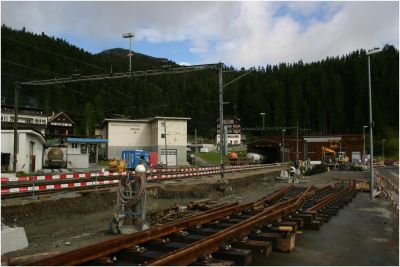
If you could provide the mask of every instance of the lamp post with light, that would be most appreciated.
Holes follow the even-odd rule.
[[[260,113],[260,116],[261,114],[263,121],[263,125],[262,123],[263,127],[262,125],[263,129],[262,127],[263,131],[265,127],[265,117],[266,113]]]
[[[370,144],[370,183],[371,191],[370,189],[371,195],[371,200],[373,200],[374,192],[374,177],[373,162],[374,158],[373,149],[373,127],[372,108],[372,104],[371,81],[370,60],[370,56],[377,53],[381,52],[383,50],[380,48],[375,48],[368,51],[367,50],[368,60],[368,68],[369,88],[369,114]]]
[[[131,40],[133,36],[134,38],[134,34],[132,33],[126,33],[121,36],[124,38],[129,38],[129,72],[133,71],[132,70],[131,65],[131,58],[132,54],[131,49]]]

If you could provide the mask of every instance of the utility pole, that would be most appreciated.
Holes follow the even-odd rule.
[[[18,102],[18,98],[19,84],[16,84],[15,86],[14,105],[14,146],[13,165],[13,172],[16,173],[17,169],[17,163],[18,145]]]
[[[166,166],[168,169],[168,160],[167,145],[167,139],[166,124],[166,119],[164,116],[164,130],[165,146],[165,152]]]
[[[365,125],[363,127],[363,156],[362,161],[364,166],[366,166],[366,162],[365,158],[366,160],[365,144],[366,143],[365,136],[365,129],[369,127]]]
[[[195,127],[195,152],[199,152],[197,150],[197,130]]]
[[[371,85],[371,81],[370,60],[370,56],[373,54],[378,53],[382,51],[383,50],[379,48],[377,49],[370,50],[367,52],[368,58],[368,68],[369,88],[369,112],[370,142],[370,196],[371,200],[373,200],[374,194],[374,176],[373,163],[374,157],[373,138],[373,127],[372,106],[372,95],[371,90],[372,92]]]
[[[222,180],[224,177],[224,157],[225,153],[224,152],[224,143],[225,145],[224,138],[224,131],[223,112],[223,88],[222,71],[223,65],[224,64],[220,63],[219,70],[219,96],[220,116],[220,175]]]
[[[284,136],[286,129],[282,129],[282,163],[286,162],[285,161],[285,141]]]
[[[298,121],[297,119],[296,130],[296,161],[300,160],[299,159],[299,145],[298,134],[299,128]]]

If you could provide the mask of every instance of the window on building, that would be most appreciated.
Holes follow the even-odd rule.
[[[87,152],[87,148],[86,144],[81,144],[81,154],[86,154]]]
[[[161,133],[161,138],[165,138],[165,134],[163,133]]]
[[[77,148],[78,146],[78,144],[76,143],[72,143],[72,148]]]

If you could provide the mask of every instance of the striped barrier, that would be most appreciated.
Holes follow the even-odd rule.
[[[125,172],[109,172],[63,174],[39,176],[33,176],[10,178],[2,177],[1,180],[2,185],[1,192],[2,195],[7,195],[17,193],[21,193],[45,191],[60,189],[83,187],[98,186],[113,184],[117,184],[119,180],[111,179],[116,176],[125,176],[129,174],[135,175],[135,171],[129,171]],[[156,169],[148,170],[147,181],[155,181],[179,178],[183,178],[204,176],[218,174],[220,173],[220,167],[202,167],[198,168],[187,168],[165,169]],[[237,171],[254,170],[281,166],[281,164],[259,164],[255,165],[227,166],[223,171],[228,173]],[[49,182],[53,181],[59,183],[48,185],[36,185],[34,184],[39,181],[43,184],[43,181]],[[75,182],[66,181],[74,179],[87,179],[90,181]],[[26,184],[28,182],[32,182],[32,186],[20,185],[18,183]],[[105,179],[103,180],[96,180],[100,177]]]
[[[69,179],[78,179],[96,177],[122,176],[128,175],[128,173],[133,175],[136,173],[133,171],[127,171],[125,172],[108,172],[86,173],[60,174],[48,175],[35,176],[17,177],[1,177],[1,183],[18,182],[27,182],[35,180],[36,181],[50,180]],[[148,174],[160,173],[193,172],[202,172],[207,171],[220,170],[220,167],[199,167],[197,168],[181,168],[153,169],[147,170]],[[254,169],[258,167],[262,168],[279,166],[282,164],[265,164],[234,166],[227,166],[223,169],[228,170],[239,170]]]
[[[81,187],[94,186],[99,185],[116,184],[120,181],[118,180],[104,180],[102,181],[78,182],[79,183],[63,183],[51,185],[46,185],[32,186],[26,187],[28,186],[13,188],[2,188],[1,190],[1,194],[23,193],[29,192],[33,192],[46,191],[56,189],[74,188]]]
[[[397,199],[391,192],[393,192],[398,195],[399,193],[399,191],[398,186],[392,183],[392,181],[383,176],[379,175],[377,177],[377,182],[379,191],[382,191],[386,197],[387,198],[389,198],[392,205],[397,215],[399,214],[399,208],[398,197],[397,195]]]

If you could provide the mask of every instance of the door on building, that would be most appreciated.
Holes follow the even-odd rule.
[[[168,149],[167,152],[167,158],[168,162],[167,166],[176,166],[177,164],[177,150],[175,149]],[[161,149],[161,152],[160,156],[161,162],[165,163],[166,162],[165,149]]]
[[[97,145],[95,144],[90,144],[88,145],[89,147],[89,163],[96,163],[97,161]]]
[[[34,148],[34,144],[36,143],[31,141],[29,145],[29,172],[35,172],[35,155],[33,154]]]

